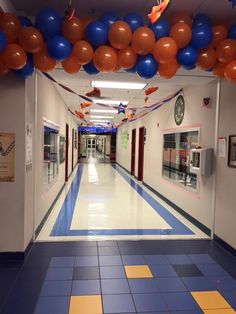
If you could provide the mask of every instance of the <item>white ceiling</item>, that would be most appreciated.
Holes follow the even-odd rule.
[[[141,14],[145,19],[153,6],[156,4],[156,0],[88,0],[84,1],[72,0],[72,4],[76,9],[77,15],[81,17],[88,15],[98,16],[105,12],[110,11],[115,12],[122,17],[129,12],[135,12]],[[172,0],[169,8],[166,13],[168,15],[177,11],[185,11],[190,14],[201,13],[207,13],[215,23],[221,22],[228,23],[235,21],[236,15],[236,9],[232,10],[231,3],[227,0]],[[146,88],[153,86],[159,86],[159,90],[150,96],[147,105],[155,103],[172,94],[182,87],[193,84],[206,84],[213,80],[211,73],[197,70],[187,71],[183,70],[179,70],[177,76],[170,80],[163,80],[158,77],[149,80]],[[58,68],[51,74],[58,82],[67,86],[78,93],[83,95],[92,90],[91,85],[91,80],[130,81],[144,81],[136,75],[130,74],[124,71],[110,74],[100,74],[96,76],[89,76],[82,70],[76,75],[70,75],[65,73],[62,69]],[[50,6],[63,14],[69,3],[69,0],[39,0],[35,1],[29,0],[11,0],[17,11],[22,12],[29,16],[35,16],[39,9],[46,6]],[[115,90],[101,89],[102,96],[117,100],[125,100],[129,101],[128,108],[137,107],[141,107],[145,105],[144,98],[145,98],[144,91]],[[57,89],[68,106],[73,111],[81,111],[80,108],[81,99],[57,86]],[[112,123],[117,123],[124,118],[123,114],[116,116]],[[102,108],[95,104],[88,108]],[[99,116],[105,114],[95,114]],[[86,108],[83,112],[88,111]]]

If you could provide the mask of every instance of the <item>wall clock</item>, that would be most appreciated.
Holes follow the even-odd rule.
[[[184,117],[185,109],[185,102],[183,96],[179,95],[177,99],[175,105],[174,115],[175,121],[177,125],[181,125],[182,122]]]

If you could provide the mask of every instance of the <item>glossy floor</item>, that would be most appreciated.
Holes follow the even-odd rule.
[[[24,263],[17,261],[0,261],[0,314],[128,314],[132,313],[145,314],[195,314],[199,313],[214,314],[226,314],[235,313],[236,307],[236,260],[213,242],[209,240],[170,240],[161,241],[91,241],[44,243],[37,243],[33,245],[29,256]]]
[[[87,164],[80,164],[75,171],[56,204],[46,224],[37,239],[37,241],[45,241],[80,240],[87,239],[91,240],[132,239],[175,239],[182,238],[186,239],[195,238],[208,238],[204,233],[193,225],[141,184],[130,176],[122,169],[118,165],[99,163],[91,163]]]

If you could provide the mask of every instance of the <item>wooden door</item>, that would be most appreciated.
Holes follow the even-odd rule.
[[[139,147],[138,164],[138,180],[143,181],[143,175],[144,157],[144,141],[145,129],[146,128],[142,127],[140,128],[139,129]]]
[[[68,163],[69,147],[69,126],[70,125],[66,124],[66,150],[65,154],[66,152],[65,157],[65,180],[67,183],[68,179]]]
[[[131,150],[131,175],[135,175],[135,165],[136,149],[136,129],[133,129],[132,131],[132,135]]]
[[[75,132],[73,128],[72,131],[72,141],[71,139],[72,145],[71,144],[72,148],[72,162],[71,173],[73,171],[74,165],[74,140]]]

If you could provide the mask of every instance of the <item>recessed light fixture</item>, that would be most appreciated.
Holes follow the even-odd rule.
[[[91,115],[90,118],[93,119],[112,119],[115,117],[113,116],[103,116],[95,115]]]
[[[92,81],[91,83],[92,87],[101,88],[108,88],[119,89],[140,90],[144,89],[147,85],[146,83],[130,82],[109,81]]]
[[[119,112],[116,110],[102,109],[91,109],[90,112],[99,113],[111,113],[115,114]]]
[[[105,99],[99,100],[97,99],[92,101],[95,103],[98,103],[112,105],[120,105],[121,102],[123,105],[127,105],[129,102],[130,101],[118,100],[109,100],[107,99],[103,100]]]

